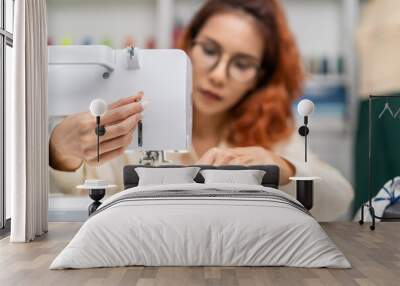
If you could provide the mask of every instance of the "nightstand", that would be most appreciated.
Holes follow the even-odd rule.
[[[97,209],[101,204],[100,200],[105,197],[106,189],[109,188],[118,187],[115,185],[111,185],[106,182],[107,181],[101,180],[85,180],[85,184],[83,185],[78,185],[77,188],[80,189],[84,189],[89,191],[89,197],[94,201],[90,206],[89,204],[88,210],[89,216],[94,212],[97,210]]]
[[[311,210],[313,206],[313,185],[315,180],[318,180],[322,178],[317,177],[313,177],[309,176],[311,177],[290,177],[289,179],[292,181],[296,181],[296,199],[303,204],[303,205],[307,210]]]

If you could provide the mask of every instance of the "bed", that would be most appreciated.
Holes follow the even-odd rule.
[[[135,170],[138,165],[124,166],[124,180],[125,190],[108,198],[84,224],[75,236],[50,265],[50,269],[112,267],[138,265],[151,266],[276,266],[309,267],[350,268],[350,263],[307,210],[298,201],[278,189],[279,181],[279,169],[275,166],[198,166],[201,170],[212,169],[256,169],[265,171],[261,185],[206,183],[200,172],[194,179],[195,183],[142,186],[138,185],[139,177]],[[175,165],[161,167],[181,167]]]

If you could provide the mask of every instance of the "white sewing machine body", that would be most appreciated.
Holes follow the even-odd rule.
[[[192,70],[189,58],[183,51],[175,49],[120,49],[114,50],[105,46],[49,46],[49,96],[48,107],[50,116],[65,116],[70,114],[89,110],[90,102],[96,98],[101,98],[110,103],[135,94],[139,91],[144,91],[144,99],[148,101],[142,118],[142,147],[138,146],[138,128],[136,128],[130,149],[149,150],[190,150],[192,127]]]

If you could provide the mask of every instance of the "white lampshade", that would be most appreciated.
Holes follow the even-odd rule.
[[[307,99],[304,99],[299,102],[297,108],[298,106],[298,113],[302,116],[308,116],[313,113],[314,109],[314,104],[311,100]]]
[[[107,105],[105,101],[101,99],[96,99],[92,101],[90,105],[90,110],[93,116],[100,116],[104,115],[107,110]]]

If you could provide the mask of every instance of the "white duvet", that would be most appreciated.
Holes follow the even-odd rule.
[[[316,221],[308,214],[288,204],[256,198],[173,197],[175,198],[154,198],[123,201],[110,205],[88,219],[72,240],[50,265],[50,269],[106,267],[136,265],[157,266],[271,266],[316,267],[351,268],[350,264]],[[280,195],[299,203],[290,196],[278,190],[261,186],[230,184],[193,184],[145,186],[132,188],[119,193],[107,199],[100,208],[132,192],[179,190],[204,191],[205,188],[215,188],[221,191],[258,190]]]

